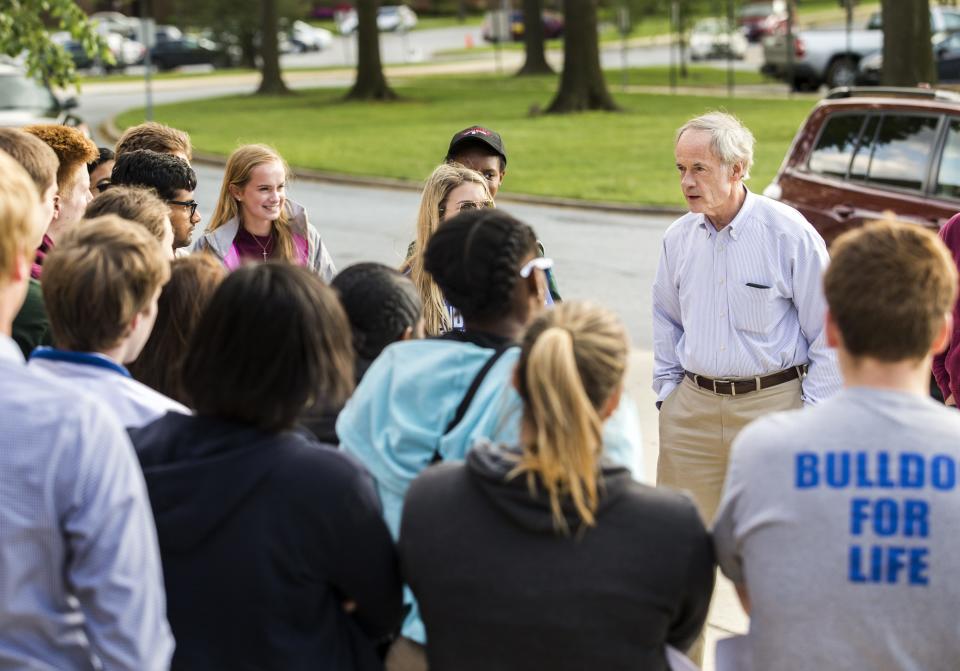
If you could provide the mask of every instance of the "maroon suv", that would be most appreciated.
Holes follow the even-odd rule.
[[[960,210],[960,94],[926,89],[842,88],[833,90],[815,108],[797,134],[775,180],[763,192],[796,208],[813,224],[829,245],[840,233],[882,216],[885,211],[892,211],[898,219],[937,229]]]

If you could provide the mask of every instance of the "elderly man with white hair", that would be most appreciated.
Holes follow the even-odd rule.
[[[711,524],[720,499],[732,440],[746,424],[765,414],[816,403],[840,390],[841,381],[834,353],[826,346],[824,328],[826,305],[820,280],[829,260],[824,241],[806,219],[793,208],[749,191],[744,184],[753,162],[754,136],[734,116],[714,111],[689,121],[676,132],[675,157],[681,188],[691,211],[674,222],[665,233],[653,294],[655,364],[654,385],[660,411],[660,448],[657,483],[691,491],[707,524]]]

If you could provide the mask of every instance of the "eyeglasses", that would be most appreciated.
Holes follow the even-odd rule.
[[[551,258],[545,257],[537,257],[528,262],[520,269],[519,274],[521,278],[529,278],[534,269],[539,269],[545,272],[553,267],[554,262]]]
[[[193,200],[189,201],[167,200],[167,203],[184,207],[190,208],[190,218],[193,218],[198,208],[199,204],[197,201]]]
[[[464,201],[458,201],[455,205],[457,206],[456,211],[461,212],[495,207],[495,203],[491,200],[483,201],[474,201],[466,200]],[[447,210],[447,206],[442,204],[441,204],[439,208],[440,215],[443,216]]]

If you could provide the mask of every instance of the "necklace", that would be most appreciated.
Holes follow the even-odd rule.
[[[248,235],[253,239],[261,250],[262,251],[263,261],[267,261],[269,254],[271,250],[271,245],[273,242],[273,231],[272,228],[266,245],[260,243],[259,238],[251,232],[247,231]]]

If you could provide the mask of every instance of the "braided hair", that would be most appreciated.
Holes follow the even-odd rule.
[[[358,357],[358,373],[377,357],[386,346],[400,339],[407,328],[415,327],[422,316],[422,305],[418,292],[411,281],[392,268],[378,263],[368,262],[352,265],[340,272],[333,280],[331,286],[336,289],[350,322],[354,348]]]
[[[490,209],[463,212],[439,227],[428,244],[425,255],[425,267],[442,291],[447,302],[456,307],[467,321],[504,316],[510,312],[513,290],[520,279],[519,270],[524,257],[537,254],[538,249],[536,236],[532,228],[502,211]]]

